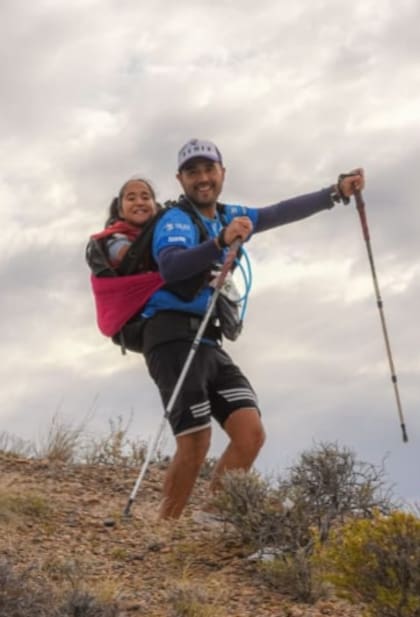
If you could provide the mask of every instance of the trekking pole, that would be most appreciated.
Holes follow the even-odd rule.
[[[148,449],[146,456],[139,474],[128,500],[127,504],[123,512],[123,516],[128,517],[130,512],[131,507],[135,499],[149,464],[156,450],[167,421],[171,413],[186,376],[202,338],[206,327],[215,307],[216,302],[227,275],[233,265],[234,260],[241,243],[240,239],[236,239],[231,245],[225,261],[217,279],[210,303],[194,339],[187,357],[165,410],[163,418],[152,444]]]
[[[385,343],[389,364],[391,375],[391,380],[393,384],[396,400],[403,442],[407,442],[408,438],[405,425],[400,397],[399,393],[397,377],[394,366],[387,329],[384,315],[382,298],[381,297],[374,263],[366,214],[365,209],[365,204],[360,190],[355,190],[354,194],[357,208],[362,228],[368,254],[373,281],[381,322]]]

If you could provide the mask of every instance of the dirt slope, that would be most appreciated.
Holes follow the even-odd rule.
[[[176,524],[156,522],[156,511],[159,500],[163,471],[156,466],[151,467],[132,509],[132,517],[125,521],[121,515],[138,471],[95,466],[65,466],[0,454],[0,559],[5,560],[18,571],[31,566],[42,572],[48,582],[57,586],[68,584],[83,586],[104,597],[116,597],[123,616],[192,617],[204,615],[215,617],[319,617],[324,616],[359,617],[360,611],[339,601],[320,601],[314,606],[298,604],[265,585],[257,575],[255,563],[247,560],[247,554],[232,531],[204,529],[191,520],[191,512],[198,507],[207,489],[207,482],[200,481],[185,517]],[[191,603],[197,599],[197,612],[193,613],[192,604],[182,613],[174,610],[176,594],[189,589]],[[116,524],[108,527],[103,523],[111,517]]]

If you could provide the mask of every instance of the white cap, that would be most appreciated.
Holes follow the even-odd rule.
[[[180,150],[178,154],[178,171],[190,160],[198,157],[207,159],[222,164],[222,157],[220,152],[216,145],[209,141],[194,139],[190,139]]]

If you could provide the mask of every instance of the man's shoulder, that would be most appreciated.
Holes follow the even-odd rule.
[[[174,225],[178,226],[187,225],[187,227],[191,227],[192,223],[191,216],[180,207],[174,204],[166,207],[164,212],[161,216],[158,224],[161,229],[164,229]]]
[[[174,204],[166,208],[155,228],[153,244],[155,252],[158,253],[161,248],[167,246],[173,246],[178,245],[183,247],[193,245],[196,240],[197,234],[194,223],[188,214]]]

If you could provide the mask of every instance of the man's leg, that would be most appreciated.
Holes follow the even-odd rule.
[[[259,413],[255,408],[241,408],[233,412],[226,420],[223,427],[230,439],[230,442],[216,465],[210,487],[212,491],[216,490],[220,485],[220,479],[225,471],[237,469],[248,471],[254,462],[265,440],[265,434]]]
[[[211,429],[207,427],[201,430],[176,437],[177,449],[168,469],[165,479],[163,489],[163,498],[160,509],[159,518],[179,518],[189,498],[200,470],[208,451],[210,443]]]
[[[209,367],[211,363],[212,350],[205,345],[200,345],[185,378],[169,417],[169,422],[176,439],[176,451],[169,466],[164,482],[162,502],[159,511],[159,518],[179,518],[188,500],[209,448],[211,433],[211,403],[208,397],[207,387]],[[150,374],[159,388],[163,404],[166,409],[185,364],[186,359],[191,348],[191,342],[180,340],[158,345],[145,355]]]

